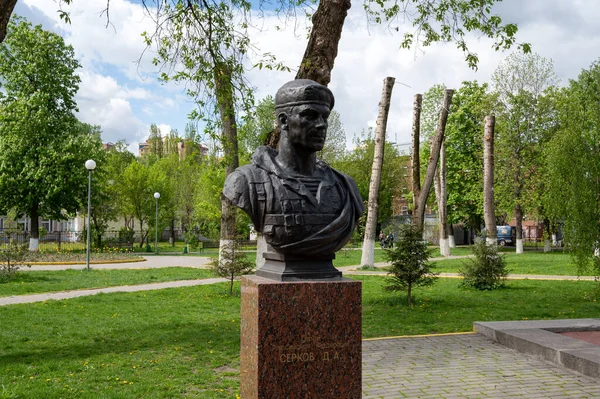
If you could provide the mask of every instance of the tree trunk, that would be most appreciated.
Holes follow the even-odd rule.
[[[423,229],[426,202],[429,194],[435,173],[444,136],[446,124],[454,90],[450,89],[446,89],[444,95],[443,103],[439,118],[435,136],[432,138],[431,151],[426,174],[418,197],[416,211],[413,211],[413,223],[417,229]]]
[[[171,232],[170,242],[173,248],[175,245],[175,218],[171,219],[171,224],[170,228]]]
[[[323,85],[327,86],[331,79],[331,72],[334,66],[334,62],[338,52],[338,46],[341,36],[343,26],[347,13],[351,6],[351,0],[322,0],[319,3],[316,11],[312,17],[312,26],[309,40],[303,58],[295,79],[311,79]]]
[[[384,153],[386,129],[391,97],[393,86],[396,78],[390,77],[385,78],[382,93],[382,98],[379,104],[379,112],[376,124],[376,133],[374,155],[369,190],[368,209],[362,253],[361,266],[365,265],[374,267],[374,253],[378,215],[378,208],[379,192]]]
[[[414,222],[414,218],[420,213],[418,199],[421,190],[420,179],[420,117],[422,105],[422,94],[417,94],[414,96],[413,109],[412,145],[412,158],[411,160],[412,176],[413,206],[413,224]]]
[[[516,254],[523,254],[523,228],[522,224],[523,220],[523,213],[521,205],[517,204],[514,209],[514,213],[516,221]]]
[[[494,193],[493,189],[494,175],[494,138],[495,116],[488,116],[485,118],[484,137],[484,216],[486,232],[486,240],[489,245],[497,245],[497,236],[495,215],[494,202]]]
[[[412,299],[412,285],[409,283],[407,287],[407,296],[408,306],[411,307],[412,307],[413,304]]]
[[[448,225],[448,232],[447,230],[449,247],[451,250],[452,248],[456,248],[455,238],[454,234],[453,225],[454,224],[450,223]]]
[[[318,5],[317,9],[312,17],[312,26],[311,31],[305,52],[296,75],[295,79],[310,79],[326,86],[331,82],[331,72],[334,66],[334,62],[338,52],[338,45],[340,40],[345,19],[351,6],[351,0],[321,0]],[[280,130],[276,126],[267,136],[265,144],[273,148],[277,148],[280,137]]]
[[[230,72],[226,65],[220,65],[215,71],[215,84],[217,96],[217,101],[222,128],[221,142],[223,149],[224,157],[226,164],[226,174],[227,176],[235,170],[239,165],[237,133],[233,95]],[[233,244],[236,234],[236,207],[226,198],[221,195],[222,207],[219,254],[219,261],[224,261],[224,259],[233,259],[232,254],[230,258],[223,256],[223,251],[233,251]]]
[[[31,209],[30,211],[31,229],[30,234],[29,251],[37,252],[39,248],[39,204],[36,203]]]
[[[447,209],[447,194],[446,177],[447,173],[446,164],[446,154],[444,141],[443,140],[440,150],[439,167],[435,177],[435,189],[438,209],[439,227],[439,238],[440,254],[445,257],[450,256],[450,248],[448,238]]]
[[[18,0],[0,0],[0,43],[2,43],[6,36],[8,22],[9,22],[12,12]]]

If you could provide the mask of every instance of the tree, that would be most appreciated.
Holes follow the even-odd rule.
[[[379,104],[379,112],[376,124],[377,124],[375,142],[374,155],[369,186],[367,217],[365,228],[365,233],[362,251],[361,265],[374,267],[374,252],[378,215],[380,184],[384,158],[385,138],[387,126],[387,122],[393,86],[395,82],[395,78],[391,77],[386,77],[383,83],[382,97]]]
[[[474,256],[468,259],[458,273],[464,278],[461,285],[475,288],[479,290],[491,290],[503,287],[505,279],[508,275],[509,271],[506,267],[506,261],[503,255],[498,253],[498,249],[497,245],[488,245],[485,240],[479,240],[472,248]]]
[[[150,166],[146,164],[133,160],[125,169],[122,176],[116,184],[124,199],[125,212],[134,216],[139,225],[140,241],[139,246],[142,248],[150,230],[156,224],[155,219],[155,199],[152,194],[159,192],[161,196],[159,202],[159,214],[164,215],[170,201],[172,194],[170,191],[166,174],[162,169],[159,163]]]
[[[13,10],[16,4],[17,0],[0,0],[0,44],[4,41],[6,34],[9,21]]]
[[[488,245],[495,246],[497,237],[494,204],[494,136],[495,116],[486,116],[485,123],[483,140],[484,144],[484,182],[483,186],[484,206],[484,217],[486,229],[486,241]]]
[[[413,289],[417,287],[430,286],[435,282],[437,274],[433,272],[433,265],[428,263],[431,253],[427,246],[427,243],[422,239],[423,233],[412,224],[405,224],[400,227],[397,241],[394,249],[385,251],[385,255],[387,259],[391,264],[384,289],[388,291],[403,291],[407,292],[407,299],[409,307],[413,305],[412,293]]]
[[[149,136],[147,141],[149,145],[149,154],[153,155],[158,158],[161,158],[163,155],[163,139],[162,134],[160,130],[156,124],[152,123],[150,126]]]
[[[87,134],[85,129],[81,129],[73,113],[77,109],[74,98],[81,78],[75,73],[80,63],[75,59],[73,47],[65,45],[61,36],[45,31],[39,26],[34,27],[23,19],[16,17],[9,24],[7,38],[0,47],[0,80],[4,93],[0,92],[0,152],[4,161],[0,164],[0,209],[16,209],[18,213],[28,215],[31,220],[30,250],[36,250],[39,236],[39,217],[45,217],[60,220],[67,214],[76,212],[87,193],[87,172],[83,166],[87,159],[96,158],[101,150],[100,136]]]
[[[233,296],[233,285],[235,277],[238,277],[243,275],[252,273],[254,269],[254,263],[248,257],[246,253],[242,251],[239,241],[235,241],[227,244],[233,247],[227,249],[220,258],[216,258],[210,263],[210,267],[217,276],[227,278],[229,281],[229,294]]]
[[[482,193],[483,179],[483,142],[481,138],[484,117],[492,111],[494,104],[494,99],[488,92],[487,84],[479,84],[475,81],[470,82],[463,82],[453,97],[452,105],[446,128],[445,146],[447,155],[448,171],[447,183],[448,187],[448,223],[453,224],[462,222],[476,230],[474,234],[479,231],[483,215],[483,197]]]
[[[346,133],[343,123],[342,125],[340,114],[336,110],[332,110],[328,118],[328,122],[327,137],[325,147],[317,154],[318,158],[326,162],[333,167],[336,168],[338,163],[343,159],[346,152]]]
[[[509,212],[514,211],[516,226],[517,253],[523,253],[522,227],[524,202],[536,178],[536,171],[541,163],[538,153],[544,140],[544,126],[539,126],[535,123],[540,116],[540,100],[545,90],[556,83],[557,79],[553,69],[552,61],[535,54],[511,54],[494,72],[492,80],[499,99],[501,113],[498,117],[498,137],[496,150],[497,158],[502,160],[497,166],[498,181],[505,183],[497,186],[495,192],[503,209]]]
[[[547,147],[546,168],[548,172],[547,179],[547,194],[545,202],[551,216],[564,221],[564,242],[576,260],[580,273],[592,267],[596,276],[600,276],[600,258],[599,254],[600,238],[600,85],[600,61],[596,61],[586,70],[582,70],[577,80],[570,81],[569,86],[559,93],[558,122],[558,132],[553,137]]]
[[[429,193],[437,167],[441,147],[444,140],[444,135],[449,111],[454,90],[449,89],[444,90],[444,98],[442,106],[440,110],[437,128],[435,135],[431,139],[431,149],[426,172],[422,186],[420,186],[420,176],[416,175],[414,169],[413,170],[413,177],[416,181],[413,182],[413,194],[416,198],[413,213],[413,223],[417,229],[422,231],[423,227],[425,207]],[[419,150],[418,138],[420,134],[417,128],[414,127],[417,122],[413,120],[413,152],[412,157],[414,159],[419,158],[418,148]],[[413,169],[415,167],[415,161],[413,160]]]

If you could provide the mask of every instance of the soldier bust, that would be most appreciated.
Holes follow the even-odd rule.
[[[335,253],[348,242],[359,218],[365,209],[356,185],[351,178],[333,169],[315,156],[324,146],[328,126],[327,119],[334,104],[333,94],[328,88],[313,81],[299,79],[287,83],[278,90],[275,99],[276,118],[281,131],[279,151],[261,145],[254,153],[250,164],[238,168],[227,177],[222,194],[249,215],[257,231],[263,234],[268,245],[265,265],[257,271],[257,275],[282,280],[290,280],[310,278],[339,278],[342,274],[334,268],[331,261]]]

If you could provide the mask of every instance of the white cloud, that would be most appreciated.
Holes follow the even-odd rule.
[[[145,48],[140,36],[142,31],[153,29],[152,21],[145,16],[141,6],[124,0],[110,0],[110,16],[113,26],[105,27],[106,18],[99,13],[106,7],[106,0],[74,1],[70,26],[58,20],[57,3],[44,0],[23,0],[26,5],[36,7],[53,23],[52,29],[61,31],[74,48],[83,65],[81,90],[78,96],[81,117],[88,122],[101,124],[108,139],[127,138],[131,143],[144,140],[151,122],[182,130],[186,122],[184,108],[191,109],[192,103],[183,95],[181,86],[156,84],[156,70],[150,63],[151,55],[144,58],[140,68],[136,63]],[[478,53],[480,61],[477,73],[468,68],[461,51],[452,44],[437,44],[422,50],[399,50],[401,34],[379,26],[367,26],[364,11],[355,3],[346,20],[330,86],[336,96],[336,108],[340,113],[350,141],[353,135],[373,124],[377,115],[383,79],[387,76],[396,76],[388,124],[389,139],[398,142],[410,142],[413,97],[415,93],[423,93],[435,84],[443,83],[457,89],[463,80],[487,81],[498,64],[508,53],[493,52],[490,40],[469,35],[469,47]],[[597,0],[576,0],[566,3],[562,0],[505,0],[494,8],[506,22],[519,23],[518,41],[531,43],[535,52],[554,60],[557,73],[564,83],[570,78],[576,78],[582,68],[586,68],[599,56],[594,50],[600,47],[600,30],[597,23],[600,18],[600,5]],[[257,90],[256,97],[261,98],[276,91],[286,81],[293,79],[307,42],[305,21],[302,16],[290,21],[284,30],[277,30],[276,26],[284,27],[281,18],[267,13],[264,19],[253,18],[263,29],[250,34],[259,51],[248,64],[256,63],[260,55],[269,52],[295,71],[288,73],[253,69],[246,74]]]

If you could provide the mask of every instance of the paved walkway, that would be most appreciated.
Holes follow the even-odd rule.
[[[479,334],[461,334],[423,337],[411,337],[363,341],[363,399],[383,398],[387,399],[410,398],[464,399],[485,398],[559,399],[563,398],[590,399],[600,397],[600,380],[583,376],[554,365],[541,361],[499,345]]]
[[[146,261],[136,262],[97,264],[90,264],[91,269],[142,269],[147,268],[180,267],[205,268],[212,258],[207,257],[184,256],[145,256]],[[70,264],[63,265],[37,265],[22,268],[23,271],[32,270],[32,271],[49,270],[86,269],[86,264],[80,264],[74,265]]]

